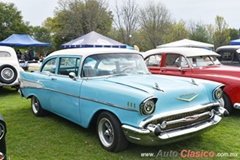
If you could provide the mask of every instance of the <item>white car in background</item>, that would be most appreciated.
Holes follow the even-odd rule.
[[[0,46],[0,87],[5,86],[9,86],[18,88],[19,84],[19,82],[18,80],[20,71],[24,71],[23,68],[20,67],[18,59],[15,51],[12,47],[4,46]]]

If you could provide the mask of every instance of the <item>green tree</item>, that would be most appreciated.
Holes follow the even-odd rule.
[[[95,31],[104,35],[107,35],[111,28],[112,22],[112,13],[107,11],[107,6],[103,0],[84,0],[86,1],[80,0],[60,0],[58,9],[55,11],[55,15],[52,21],[52,31],[54,35],[54,42],[59,48],[62,43],[67,42],[80,36],[90,32]]]
[[[141,32],[143,35],[144,39],[145,39],[149,49],[154,48],[156,48],[156,46],[163,44],[164,40],[164,36],[167,32],[169,25],[171,25],[172,24],[170,14],[166,7],[161,3],[160,2],[156,4],[155,5],[154,1],[148,1],[148,3],[145,8],[141,9],[140,8],[139,21],[141,28]]]
[[[174,23],[168,27],[167,32],[164,36],[164,43],[167,43],[183,39],[188,38],[189,32],[187,29],[185,22],[181,20],[182,21],[177,22],[179,23]]]
[[[208,40],[206,41],[212,44],[214,43],[213,38],[213,37],[215,30],[214,26],[212,24],[208,24],[207,26],[206,24],[206,28],[207,34],[206,32]]]
[[[189,37],[191,40],[195,40],[197,41],[209,43],[208,39],[209,41],[209,38],[208,37],[206,25],[205,25],[200,22],[199,21],[196,25],[193,21],[190,26],[189,33]]]
[[[2,40],[8,37],[12,34],[16,33],[21,34],[25,34],[29,32],[28,26],[29,28],[29,24],[28,22],[24,23],[21,14],[21,12],[17,10],[17,9],[13,3],[6,3],[0,2],[0,40]]]
[[[49,30],[47,29],[49,28],[38,26],[34,26],[36,27],[31,27],[31,33],[32,37],[41,42],[51,43],[51,35]],[[52,47],[44,47],[40,46],[42,47],[36,47],[34,48],[37,53],[39,53],[40,56],[45,56],[45,55],[55,49]]]
[[[135,41],[136,38],[134,34],[138,27],[138,12],[139,14],[138,6],[135,1],[136,0],[124,0],[121,7],[120,8],[116,2],[115,13],[116,17],[114,21],[114,23],[117,29],[119,30],[121,38],[120,42],[121,41],[126,44],[132,45],[136,42]]]
[[[218,15],[215,19],[215,32],[213,36],[214,44],[215,48],[217,48],[221,46],[229,44],[230,38],[230,29],[229,31],[228,26],[226,22],[223,17],[219,16]]]
[[[240,37],[240,30],[238,29],[239,30],[236,29],[230,28],[230,39],[231,37],[230,41],[231,40],[239,39]]]

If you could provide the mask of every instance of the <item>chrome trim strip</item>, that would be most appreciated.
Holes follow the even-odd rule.
[[[174,116],[174,115],[183,113],[190,112],[202,109],[209,107],[216,106],[220,106],[220,103],[218,102],[213,102],[215,103],[211,103],[203,105],[194,106],[190,108],[186,108],[178,110],[171,111],[163,113],[157,114],[158,115],[149,116],[149,118],[147,118],[139,124],[139,128],[143,128],[144,126],[152,121],[157,120],[161,118],[167,117],[170,116]]]
[[[48,88],[45,88],[44,85],[38,82],[29,81],[21,79],[20,81],[21,83],[20,88],[34,88],[46,90],[50,91],[55,92],[66,95],[73,97],[74,97],[86,100],[98,103],[106,105],[113,107],[122,109],[135,112],[139,112],[140,111],[130,108],[129,108],[122,106],[116,105],[111,103],[98,100],[90,98],[77,95],[72,94],[65,92],[63,92],[56,90]]]

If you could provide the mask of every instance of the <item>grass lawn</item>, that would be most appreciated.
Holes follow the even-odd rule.
[[[125,151],[118,153],[114,153],[108,152],[102,149],[98,140],[96,131],[93,129],[85,129],[71,122],[52,114],[45,117],[36,117],[32,114],[30,106],[30,101],[20,97],[19,93],[14,89],[5,87],[0,89],[0,112],[3,116],[7,124],[7,134],[6,139],[8,160],[64,160],[68,159],[75,160],[122,160],[155,159],[168,159],[172,157],[171,159],[194,159],[190,157],[193,156],[198,159],[208,159],[206,158],[197,158],[199,154],[207,153],[209,155],[216,154],[212,159],[221,160],[230,159],[240,159],[240,143],[239,139],[240,135],[240,110],[236,110],[231,116],[225,117],[217,127],[201,135],[188,140],[166,145],[154,147],[149,147],[132,144]],[[183,156],[189,157],[191,158],[184,158],[180,157],[181,151]],[[236,157],[235,154],[239,154]]]

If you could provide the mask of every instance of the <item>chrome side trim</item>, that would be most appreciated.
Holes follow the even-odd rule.
[[[78,98],[94,102],[106,105],[117,108],[126,110],[135,112],[139,112],[138,110],[122,106],[117,105],[107,102],[101,101],[99,100],[86,97],[72,94],[65,92],[63,92],[56,90],[48,88],[45,88],[44,85],[39,82],[28,81],[26,80],[20,79],[20,88],[33,88],[46,90],[62,94],[67,95],[69,96]]]
[[[43,90],[44,86],[42,83],[38,82],[31,81],[23,79],[19,79],[20,83],[20,88],[42,88]]]

